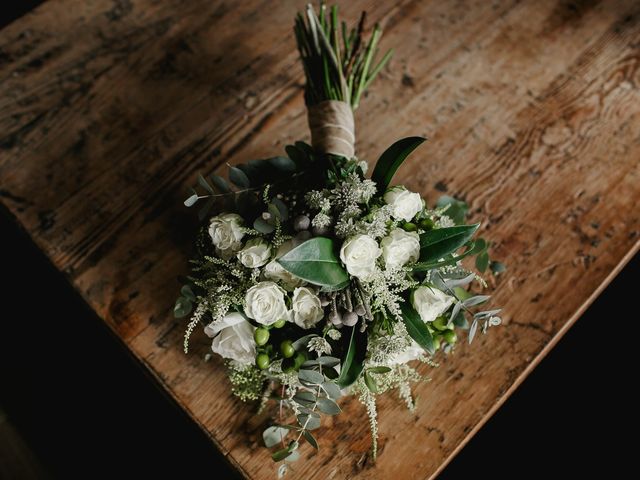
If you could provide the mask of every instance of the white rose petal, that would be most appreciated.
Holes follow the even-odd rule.
[[[340,253],[340,257],[350,274],[362,280],[368,280],[375,271],[375,267],[376,259],[381,255],[382,251],[374,239],[364,234],[360,234],[346,239],[341,248]]]
[[[396,355],[389,361],[390,365],[394,365],[405,364],[411,361],[419,359],[425,355],[425,350],[418,344],[413,340],[412,340],[410,345],[406,349],[400,353]]]
[[[205,327],[205,332],[209,337],[213,337],[212,347],[212,351],[218,354],[224,358],[232,359],[241,364],[250,364],[255,361],[256,351],[256,346],[254,338],[254,328],[240,313],[234,312],[228,314],[221,320],[213,322]]]
[[[407,232],[400,228],[396,228],[390,232],[390,234],[382,239],[381,244],[383,257],[385,261],[385,264],[388,269],[402,266],[410,262],[414,262],[418,260],[420,252],[420,246],[419,235],[414,232]]]
[[[432,287],[422,286],[413,291],[411,301],[413,306],[424,322],[432,322],[452,305],[455,299],[441,291]]]
[[[257,268],[266,264],[269,260],[271,256],[271,248],[269,244],[261,239],[251,239],[246,243],[244,248],[237,253],[237,257],[244,266],[250,268]]]
[[[285,291],[275,283],[270,281],[265,281],[257,284],[248,290],[245,297],[245,314],[259,323],[265,325],[270,325],[281,319],[288,320],[290,315],[285,302]]]
[[[241,227],[243,222],[242,216],[235,214],[224,214],[220,216],[211,217],[208,232],[217,251],[223,258],[228,259],[241,247],[241,241],[244,235]]]
[[[423,209],[423,202],[420,194],[408,191],[406,188],[399,186],[388,189],[383,198],[386,204],[390,205],[392,208],[392,214],[395,219],[402,220],[409,222]]]
[[[264,277],[270,280],[282,282],[286,288],[290,289],[302,285],[304,281],[283,268],[276,260],[290,251],[294,246],[293,241],[289,240],[281,245],[278,250],[275,258],[264,267],[263,272]]]
[[[303,329],[307,329],[311,328],[319,322],[323,318],[324,312],[319,297],[313,293],[310,289],[303,287],[299,287],[294,290],[292,301],[292,309],[294,322]]]

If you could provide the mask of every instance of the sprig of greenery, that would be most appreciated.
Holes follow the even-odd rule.
[[[312,6],[308,5],[306,11],[297,15],[294,30],[298,47],[303,65],[306,79],[305,100],[308,105],[314,105],[327,100],[339,100],[350,104],[352,109],[356,109],[364,92],[392,56],[392,50],[387,51],[379,62],[375,61],[378,52],[377,46],[382,34],[380,26],[376,24],[367,42],[364,41],[364,35],[366,14],[363,12],[356,27],[348,31],[345,21],[338,23],[338,8],[335,4],[329,10],[323,2],[317,15]]]

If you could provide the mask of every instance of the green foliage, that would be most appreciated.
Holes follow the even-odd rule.
[[[359,331],[357,327],[351,327],[351,331],[350,336],[343,335],[343,338],[348,339],[347,345],[342,362],[340,374],[336,382],[339,387],[344,388],[354,383],[358,379],[363,368],[363,362],[366,355],[366,351],[367,335]]]
[[[335,249],[333,239],[322,237],[315,237],[299,245],[276,261],[287,271],[308,282],[322,287],[329,290],[343,289],[349,282],[349,276],[340,263],[334,252]]]
[[[408,302],[404,302],[401,306],[403,320],[408,333],[411,337],[417,343],[431,355],[435,354],[435,346],[432,334],[426,324],[412,306]]]
[[[350,104],[353,109],[357,108],[361,96],[392,55],[391,51],[387,52],[380,61],[376,63],[377,45],[382,34],[381,28],[376,24],[368,41],[365,44],[364,37],[365,12],[364,11],[357,26],[348,32],[345,22],[338,24],[338,7],[333,5],[328,12],[326,5],[320,4],[318,16],[310,4],[305,12],[297,15],[294,29],[297,43],[304,69],[306,79],[305,98],[307,105],[314,105],[326,100],[339,100]]]
[[[437,229],[428,231],[420,235],[420,262],[429,262],[436,261],[454,252],[464,245],[473,235],[478,228],[479,224],[473,225],[464,225]]]
[[[435,206],[440,209],[447,207],[444,213],[454,221],[456,225],[464,224],[465,218],[468,211],[468,205],[464,202],[455,198],[450,196],[444,195],[439,198]]]
[[[413,151],[427,139],[420,137],[407,137],[396,142],[387,149],[381,156],[376,163],[371,179],[377,184],[378,192],[382,194],[386,190],[397,170],[408,156]]]

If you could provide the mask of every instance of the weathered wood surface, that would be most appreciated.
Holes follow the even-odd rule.
[[[365,412],[354,400],[345,402],[345,413],[321,431],[319,454],[306,447],[294,473],[295,478],[425,478],[434,476],[521,380],[639,247],[640,237],[640,5],[637,1],[541,1],[451,2],[406,0],[397,2],[345,1],[344,13],[354,20],[363,7],[386,28],[383,44],[397,52],[357,113],[359,157],[373,159],[390,143],[403,136],[421,134],[431,139],[403,168],[398,177],[433,200],[442,190],[468,198],[487,235],[496,241],[494,254],[510,266],[497,285],[495,303],[505,306],[505,326],[470,346],[463,345],[432,374],[433,381],[418,388],[419,408],[413,417],[394,396],[380,401],[381,454],[374,469],[368,460],[369,435]],[[232,399],[220,363],[202,361],[208,346],[200,336],[198,351],[186,358],[180,349],[184,324],[171,318],[172,304],[178,285],[174,277],[184,272],[194,221],[181,203],[196,174],[224,164],[277,153],[291,140],[308,138],[302,96],[302,78],[291,32],[293,14],[305,2],[225,2],[164,0],[52,0],[0,32],[0,198],[8,209],[95,310],[248,478],[265,479],[275,475],[266,450],[259,448],[259,431],[248,426],[254,410]]]

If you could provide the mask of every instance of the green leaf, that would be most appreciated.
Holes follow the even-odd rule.
[[[254,229],[263,234],[267,234],[271,233],[275,230],[275,226],[272,225],[266,221],[261,217],[258,217],[254,222],[253,227]]]
[[[396,142],[385,151],[378,160],[372,174],[371,179],[377,184],[378,192],[384,192],[390,183],[396,171],[411,152],[426,140],[426,138],[420,137],[407,137]]]
[[[496,261],[492,261],[489,266],[494,275],[497,275],[506,271],[506,265],[500,262]]]
[[[480,254],[476,257],[476,261],[475,263],[476,267],[481,273],[485,272],[489,264],[489,256],[487,252],[485,251]]]
[[[349,283],[349,277],[347,273],[340,264],[334,252],[334,244],[331,239],[323,237],[315,237],[305,242],[293,249],[277,260],[282,267],[294,275],[310,283],[332,289],[341,289]]]
[[[336,400],[341,397],[341,393],[340,389],[335,383],[331,382],[326,382],[322,384],[322,388],[324,389],[328,396],[334,400]]]
[[[199,197],[197,194],[193,194],[184,201],[184,205],[187,207],[191,207],[192,206],[198,201]]]
[[[305,414],[301,414],[297,416],[298,423],[304,428],[308,430],[312,430],[316,429],[320,427],[320,418],[318,417]]]
[[[273,198],[271,202],[272,205],[274,205],[278,212],[279,217],[282,221],[286,221],[288,218],[289,213],[288,208],[285,203],[281,200],[277,198]]]
[[[236,167],[229,166],[229,178],[233,183],[239,187],[244,188],[249,188],[250,184],[250,181],[248,177],[245,172]]]
[[[471,238],[478,228],[480,224],[464,225],[431,230],[420,235],[420,262],[424,263],[436,261],[454,252],[465,244]]]
[[[403,302],[401,305],[402,315],[408,334],[423,348],[430,354],[435,354],[435,348],[432,336],[428,329],[426,324],[412,306],[407,302]]]
[[[336,415],[342,412],[337,403],[332,400],[328,398],[317,398],[317,408],[323,413],[330,415]]]
[[[370,373],[382,374],[387,373],[391,371],[391,367],[379,366],[377,367],[368,368],[367,371]]]
[[[317,450],[319,449],[318,443],[317,442],[313,435],[308,430],[304,430],[302,433],[305,439]]]
[[[377,385],[374,379],[369,373],[370,372],[365,372],[364,377],[365,383],[369,389],[372,393],[377,393],[378,391]]]
[[[340,374],[335,382],[340,388],[344,388],[354,383],[358,378],[363,368],[363,361],[366,354],[366,335],[360,332],[357,327],[351,327],[352,331],[341,368]]]
[[[306,347],[310,339],[311,339],[319,336],[316,334],[309,334],[299,338],[299,339],[293,342],[293,346],[296,351],[299,351]]]
[[[216,187],[220,193],[229,193],[231,190],[229,186],[225,180],[221,177],[217,175],[211,173],[210,177],[212,184],[213,182],[214,187]]]
[[[274,462],[278,462],[283,460],[287,458],[293,451],[294,450],[289,447],[285,447],[285,448],[278,450],[272,454],[272,458]]]
[[[290,430],[276,426],[271,426],[264,430],[262,435],[266,447],[270,448],[282,442]]]
[[[205,190],[211,194],[215,193],[213,189],[202,175],[198,175],[198,182]]]
[[[192,302],[187,298],[180,296],[176,301],[174,308],[174,316],[177,318],[181,318],[187,316],[191,312],[192,306]]]
[[[298,373],[298,378],[302,381],[312,384],[316,385],[321,384],[325,381],[324,376],[320,373],[316,371],[312,370],[300,370]]]
[[[193,302],[194,301],[196,300],[195,294],[193,292],[190,286],[188,285],[184,285],[181,289],[182,296],[183,296]]]
[[[288,172],[290,173],[296,171],[296,164],[291,158],[281,156],[271,157],[273,158],[268,159],[269,164],[278,170],[284,172]]]
[[[448,205],[450,207],[443,214],[447,216],[453,220],[455,224],[459,225],[464,223],[465,219],[468,209],[468,205],[464,202],[456,199],[450,196],[444,195],[437,200],[436,207],[439,209],[444,207]]]

